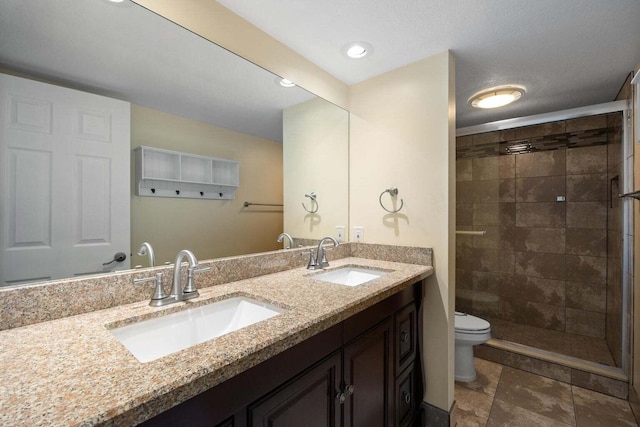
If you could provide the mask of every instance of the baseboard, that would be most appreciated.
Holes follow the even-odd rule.
[[[634,387],[631,383],[629,386],[629,404],[633,413],[635,419],[637,423],[640,423],[640,399]]]
[[[455,426],[455,401],[449,412],[440,408],[423,401],[421,404],[420,417],[420,422],[418,425],[421,427],[451,427]]]

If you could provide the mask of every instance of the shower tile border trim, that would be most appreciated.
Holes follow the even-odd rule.
[[[629,396],[629,379],[624,373],[611,371],[605,368],[601,368],[577,359],[564,356],[559,356],[553,353],[535,349],[522,345],[491,339],[485,344],[475,347],[475,357],[487,360],[535,374],[545,376],[563,382],[585,388],[611,396],[627,400]]]
[[[604,366],[577,358],[527,346],[498,339],[491,339],[485,345],[501,350],[517,354],[534,359],[552,363],[574,369],[587,372],[625,382],[629,382],[628,376],[621,371],[620,368]]]

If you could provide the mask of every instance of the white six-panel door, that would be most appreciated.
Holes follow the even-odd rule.
[[[126,102],[12,76],[0,74],[0,116],[2,123],[0,136],[0,285],[9,285],[102,272],[129,267],[130,243],[130,105]],[[127,254],[126,261],[102,266],[118,252]]]

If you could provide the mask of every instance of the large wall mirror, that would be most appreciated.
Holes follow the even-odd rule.
[[[315,239],[334,234],[336,226],[348,227],[348,112],[298,87],[284,87],[277,76],[131,2],[113,3],[106,0],[6,0],[0,3],[0,72],[6,74],[130,102],[130,126],[129,157],[139,145],[237,161],[240,166],[240,181],[234,200],[203,200],[180,198],[142,197],[135,194],[135,163],[132,156],[128,163],[130,176],[130,211],[115,213],[130,216],[130,245],[119,250],[127,253],[127,261],[101,266],[107,259],[93,259],[92,265],[69,273],[66,277],[104,272],[149,265],[148,258],[136,253],[141,242],[150,242],[155,251],[157,265],[172,261],[179,249],[190,248],[200,260],[283,249],[275,238],[284,231],[299,239]],[[11,219],[32,213],[23,207],[16,211],[9,187],[0,192],[0,218],[5,236],[12,233]],[[0,156],[4,185],[12,186],[10,156],[5,144]],[[12,248],[12,238],[3,238],[1,250],[17,252],[30,246],[47,245],[36,241]],[[16,276],[0,280],[4,286],[28,283],[34,281]],[[38,273],[41,280],[62,278],[54,274]],[[50,201],[37,202],[38,206],[51,205]],[[68,262],[57,258],[53,264]],[[314,202],[307,195],[316,194]]]

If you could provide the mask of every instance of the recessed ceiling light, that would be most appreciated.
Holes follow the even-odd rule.
[[[342,53],[349,57],[349,58],[358,59],[362,58],[366,56],[370,56],[373,52],[373,46],[366,42],[361,41],[357,42],[353,42],[346,45],[341,49]]]
[[[132,5],[132,3],[128,0],[101,0],[104,2],[113,6],[120,7],[131,7]]]
[[[291,81],[287,79],[283,78],[279,80],[279,84],[284,87],[294,87],[295,85],[296,84]]]
[[[488,109],[502,107],[518,100],[524,95],[525,91],[524,87],[513,85],[507,85],[488,89],[477,93],[470,98],[468,102],[475,108]]]
[[[355,45],[350,47],[347,51],[347,55],[352,58],[360,58],[366,55],[367,53],[367,49],[363,46],[359,45]]]

